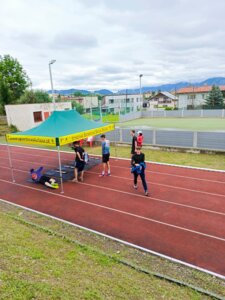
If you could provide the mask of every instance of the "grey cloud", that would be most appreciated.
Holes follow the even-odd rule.
[[[7,39],[11,40],[13,42],[18,43],[16,44],[20,43],[24,45],[30,46],[34,47],[35,45],[39,45],[44,43],[44,40],[41,34],[34,32],[26,32],[14,31],[9,35],[8,34]]]
[[[56,35],[51,43],[50,42],[51,47],[55,48],[60,48],[64,49],[69,47],[74,48],[89,48],[96,47],[98,44],[96,37],[88,35],[83,34],[71,33],[60,33]]]
[[[53,58],[57,60],[53,68],[53,77],[55,86],[85,88],[85,86],[96,88],[101,87],[116,89],[138,86],[138,74],[144,73],[143,84],[153,84],[197,79],[223,75],[224,64],[225,32],[225,21],[224,17],[225,1],[218,0],[214,3],[208,0],[173,0],[169,1],[161,0],[122,0],[75,0],[54,1],[45,0],[15,1],[2,2],[0,13],[1,53],[8,53],[18,58],[29,74],[34,86],[49,88],[48,61]]]

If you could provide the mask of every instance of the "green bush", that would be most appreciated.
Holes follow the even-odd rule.
[[[12,124],[9,126],[10,130],[11,133],[18,132],[19,131],[17,127],[14,125]]]

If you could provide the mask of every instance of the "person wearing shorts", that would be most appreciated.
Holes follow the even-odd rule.
[[[110,176],[111,175],[110,170],[110,165],[109,161],[110,155],[110,144],[109,140],[107,140],[105,134],[101,135],[102,147],[102,158],[103,168],[102,173],[98,176],[102,177],[106,175]],[[106,168],[107,170],[107,175],[106,172]]]
[[[85,151],[84,150],[80,145],[79,141],[77,141],[73,143],[74,147],[75,155],[75,163],[74,176],[74,180],[73,178],[72,182],[78,182],[78,179],[81,181],[83,182],[84,169],[85,165],[84,154]],[[79,179],[78,176],[78,174],[80,174]]]

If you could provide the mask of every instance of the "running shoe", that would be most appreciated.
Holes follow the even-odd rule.
[[[139,187],[136,185],[133,186],[135,190],[136,189]]]

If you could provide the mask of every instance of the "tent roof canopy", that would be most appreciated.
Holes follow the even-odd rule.
[[[76,140],[80,140],[85,138],[103,133],[109,131],[114,130],[114,124],[106,124],[98,122],[91,121],[84,118],[77,112],[74,110],[68,110],[64,111],[54,111],[50,117],[45,121],[38,126],[26,131],[12,134],[7,134],[7,142],[14,142],[32,144],[37,144],[55,146],[64,145],[72,142]]]

